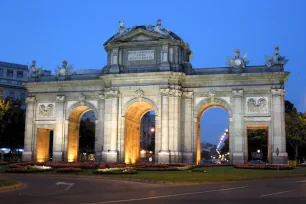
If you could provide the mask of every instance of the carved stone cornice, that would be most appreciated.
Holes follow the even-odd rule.
[[[65,100],[65,95],[57,95],[56,98],[56,102],[63,103]]]
[[[35,95],[29,95],[28,97],[27,95],[26,102],[27,103],[35,103],[36,102],[36,98]]]
[[[119,97],[119,91],[118,90],[114,90],[110,88],[106,88],[108,89],[105,89],[104,95],[104,99],[117,98]]]
[[[286,92],[286,90],[282,89],[275,88],[271,89],[271,92],[273,96],[285,96]]]
[[[192,99],[193,97],[193,92],[183,92],[182,94],[182,98],[185,99]]]
[[[233,89],[232,92],[233,96],[236,97],[242,97],[244,92],[243,89]]]

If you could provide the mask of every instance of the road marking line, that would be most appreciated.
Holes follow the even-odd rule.
[[[304,181],[300,181],[290,182],[291,183],[306,183],[306,180],[302,180]]]
[[[159,196],[143,198],[128,199],[124,200],[105,201],[100,202],[88,203],[82,203],[85,204],[101,204],[112,203],[129,202],[134,201],[147,200],[163,198],[172,197],[182,196],[189,195],[199,194],[215,192],[228,191],[232,190],[248,188],[250,186],[244,186],[240,187],[230,188],[225,189],[213,190],[208,191],[194,192],[188,193],[176,194],[172,194],[163,196]]]
[[[288,190],[290,191],[285,191],[268,194],[262,195],[259,197],[264,197],[276,195],[287,193],[295,191],[296,190]]]

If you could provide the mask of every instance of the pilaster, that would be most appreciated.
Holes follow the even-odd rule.
[[[183,92],[182,95],[182,109],[181,114],[182,112],[181,125],[182,129],[181,130],[182,134],[181,136],[181,140],[182,148],[181,146],[182,156],[182,162],[190,164],[193,163],[192,138],[193,139],[192,135],[192,131],[193,119],[192,115],[193,105],[192,107],[193,92]]]
[[[34,160],[34,156],[33,152],[35,147],[33,146],[35,145],[34,138],[35,133],[34,132],[35,111],[36,101],[35,95],[31,95],[26,98],[26,111],[25,130],[24,147],[24,151],[22,157],[23,161],[30,161]]]
[[[288,159],[288,155],[286,151],[286,142],[285,125],[285,121],[284,98],[286,91],[283,89],[271,89],[272,99],[272,113],[271,111],[272,117],[272,145],[271,143],[272,149],[272,163],[277,164],[287,164]]]
[[[56,161],[55,162],[64,160],[64,135],[65,137],[64,130],[64,112],[65,112],[64,108],[65,100],[65,96],[63,95],[58,95],[56,96],[55,115],[56,122],[53,140],[53,154],[52,161]]]
[[[246,137],[244,128],[244,124],[243,115],[244,117],[243,108],[243,92],[242,88],[237,90],[233,90],[232,93],[232,99],[233,103],[232,108],[232,120],[230,126],[230,134],[231,139],[230,146],[231,151],[230,154],[231,162],[234,164],[241,164],[245,163],[245,159],[246,151],[245,147]]]

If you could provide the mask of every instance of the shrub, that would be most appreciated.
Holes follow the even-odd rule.
[[[245,164],[238,164],[234,165],[236,167],[234,168],[247,169],[254,169],[271,170],[290,170],[294,169],[294,168],[288,165],[261,165]]]
[[[9,164],[9,162],[1,161],[0,160],[0,165],[5,165]]]

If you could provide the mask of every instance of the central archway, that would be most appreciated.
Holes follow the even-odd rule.
[[[201,124],[201,118],[205,111],[206,111],[211,108],[218,107],[223,109],[228,113],[229,119],[230,121],[231,114],[231,110],[229,105],[225,100],[218,98],[214,98],[214,100],[209,99],[205,99],[201,101],[198,105],[196,109],[197,113],[196,116],[197,114],[197,128],[196,147],[197,151],[196,152],[196,163],[199,164],[201,159],[201,127],[200,122]]]
[[[145,114],[149,111],[150,111],[154,110],[153,106],[150,104],[146,102],[140,101],[132,103],[126,110],[125,115],[125,120],[124,153],[124,162],[128,164],[129,163],[135,163],[140,157],[140,123],[143,116]]]

